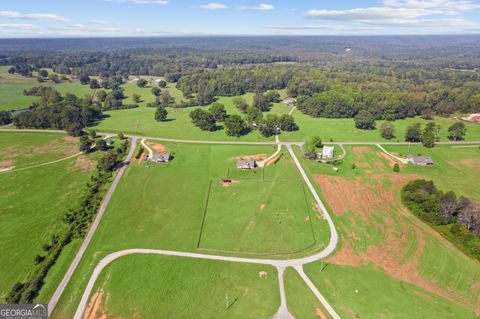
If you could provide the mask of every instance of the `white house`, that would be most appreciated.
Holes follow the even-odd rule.
[[[334,155],[334,146],[324,146],[322,152],[322,158],[325,159],[333,159]]]

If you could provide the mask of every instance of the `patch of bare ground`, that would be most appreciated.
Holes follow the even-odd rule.
[[[6,147],[3,147],[0,151],[0,157],[7,159],[11,159],[17,157],[20,153],[20,151],[14,146],[10,146]]]
[[[362,178],[350,179],[321,175],[314,175],[314,179],[320,186],[328,204],[336,215],[342,216],[347,212],[351,212],[362,221],[362,229],[375,229],[383,236],[376,243],[364,248],[357,249],[355,245],[360,237],[355,231],[355,227],[349,227],[348,223],[344,223],[345,232],[342,236],[342,245],[339,251],[328,260],[334,264],[356,266],[372,264],[394,278],[417,286],[451,301],[470,307],[476,307],[448,288],[440,287],[434,282],[427,279],[420,274],[420,261],[425,245],[425,236],[432,236],[452,247],[454,247],[432,229],[417,219],[398,202],[398,192],[405,183],[419,177],[412,174],[372,174],[367,178],[381,181],[388,177],[393,185],[387,189],[382,188],[382,183],[368,183]]]
[[[86,309],[84,313],[83,319],[107,319],[107,307],[109,297],[109,293],[107,293],[104,303],[103,301],[104,291],[100,289],[95,292],[87,305]]]
[[[378,150],[377,155],[380,157],[384,159],[388,162],[389,166],[392,167],[396,164],[397,164],[401,167],[403,167],[405,166],[401,163],[399,163],[395,160],[383,152],[379,151]]]
[[[262,160],[266,159],[268,157],[267,154],[256,154],[252,155],[246,155],[238,156],[234,158],[236,160],[247,159]]]
[[[466,166],[473,169],[478,170],[480,169],[480,159],[476,158],[468,158],[470,159],[465,159],[461,160],[461,163]]]
[[[75,162],[70,169],[75,170],[88,171],[93,170],[96,166],[96,162],[87,158],[84,156],[79,156]]]
[[[53,151],[59,150],[61,146],[59,140],[53,140],[52,142],[38,146],[37,146],[33,148],[33,152],[36,153],[41,154]]]
[[[14,161],[10,160],[6,160],[4,161],[0,161],[0,167],[3,168],[11,166],[14,164]]]
[[[457,162],[451,161],[446,162],[452,167],[455,169],[461,169]]]
[[[321,319],[328,319],[328,317],[324,314],[320,308],[316,308],[315,312],[316,316],[320,318]]]
[[[149,142],[145,143],[155,151],[159,153],[164,153],[166,151],[166,147],[164,145],[157,143]]]
[[[67,135],[68,136],[64,136],[63,139],[68,142],[75,143],[77,142],[77,139],[75,137]]]
[[[371,151],[371,147],[365,147],[355,146],[357,147],[352,147],[352,151],[355,155],[359,155],[369,153]]]

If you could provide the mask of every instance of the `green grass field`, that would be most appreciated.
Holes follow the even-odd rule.
[[[229,251],[255,253],[288,253],[301,251],[315,244],[315,239],[310,218],[310,210],[307,204],[305,191],[302,182],[298,180],[273,181],[239,180],[226,187],[216,181],[212,181],[210,189],[201,239],[199,247],[210,250]],[[272,241],[272,233],[276,235]]]
[[[273,316],[279,307],[280,302],[276,270],[269,266],[232,263],[175,257],[169,257],[150,255],[130,255],[116,260],[104,270],[97,281],[92,300],[98,301],[88,309],[92,311],[97,310],[97,318],[103,314],[108,317],[143,318],[268,318]],[[269,274],[261,279],[258,274],[264,270]],[[228,297],[228,309],[226,297]]]
[[[339,172],[333,171],[332,165],[320,164],[306,160],[302,162],[316,183],[317,188],[332,212],[342,240],[336,254],[329,258],[329,266],[320,274],[320,263],[306,266],[306,272],[342,317],[376,318],[380,317],[391,318],[475,318],[474,310],[478,311],[480,300],[480,290],[473,284],[480,281],[480,264],[468,257],[402,206],[399,196],[401,186],[410,180],[418,178],[430,178],[438,182],[442,189],[449,190],[453,188],[457,193],[479,199],[478,190],[468,184],[479,178],[479,171],[461,164],[464,159],[478,158],[478,150],[474,148],[453,149],[449,146],[438,146],[428,152],[439,166],[423,167],[409,165],[401,169],[401,173],[393,173],[389,162],[379,154],[379,149],[373,146],[348,146],[347,156],[338,166]],[[389,150],[401,153],[409,147],[387,146]],[[458,168],[449,167],[457,163]]]
[[[240,156],[260,154],[272,154],[276,148],[272,146],[258,146],[204,145],[164,143],[165,148],[174,154],[174,160],[167,164],[148,163],[133,161],[121,181],[112,199],[103,219],[79,268],[68,287],[54,314],[56,318],[70,317],[77,304],[92,270],[102,257],[111,252],[132,248],[146,248],[207,253],[197,248],[203,219],[210,180],[218,181],[228,174],[231,178],[245,180],[244,184],[258,180],[293,180],[299,182],[301,177],[287,154],[276,163],[266,168],[264,173],[247,171],[238,171],[235,167],[236,157]],[[325,221],[313,211],[313,199],[307,196],[308,206],[311,216],[309,221],[305,222],[306,211],[291,211],[291,215],[281,219],[291,221],[298,220],[297,224],[291,223],[289,232],[281,236],[290,237],[289,241],[301,248],[305,239],[299,238],[298,231],[305,228],[304,224],[312,224],[317,243],[307,251],[296,254],[276,255],[271,251],[261,256],[279,258],[305,255],[322,248],[328,242],[329,232]],[[278,228],[266,228],[268,222],[278,222],[275,216],[271,216],[271,221],[264,219],[265,224],[261,225],[265,233],[253,232],[252,235],[264,237],[250,239],[251,243],[265,241],[265,247],[271,249],[279,237]],[[243,223],[232,223],[231,227],[222,229],[222,233],[216,234],[221,247],[227,247],[233,236],[230,231],[234,229],[238,235],[242,230]],[[296,200],[299,194],[291,190],[281,195]],[[255,193],[255,189],[247,188],[244,195],[249,196]],[[163,295],[148,291],[158,299]],[[236,256],[250,256],[237,252]],[[273,212],[266,206],[265,213]],[[246,249],[258,248],[250,245]],[[253,206],[260,207],[261,201]],[[301,198],[305,204],[305,194]],[[239,218],[249,217],[256,218],[250,215]],[[230,214],[235,210],[229,209]],[[298,212],[301,216],[294,216]]]
[[[1,209],[0,238],[0,249],[2,253],[0,257],[0,301],[4,300],[6,294],[12,287],[15,282],[23,280],[33,265],[34,256],[42,252],[42,246],[59,228],[66,227],[62,222],[62,218],[67,209],[77,204],[77,200],[91,174],[94,166],[84,165],[90,161],[82,156],[53,164],[36,168],[0,173],[0,205]],[[56,134],[10,133],[3,132],[0,135],[0,161],[13,161],[15,166],[19,168],[65,157],[65,152],[72,147],[78,148],[77,143],[70,140],[64,141],[64,135]]]
[[[25,77],[18,75],[8,74],[8,66],[0,66],[0,110],[12,110],[26,108],[38,99],[38,97],[32,96],[27,96],[23,95],[23,90],[38,86],[50,86],[57,90],[62,94],[71,93],[83,98],[86,94],[93,95],[93,90],[87,85],[83,85],[78,82],[69,83],[65,82],[56,84],[52,83],[38,83],[35,77]]]

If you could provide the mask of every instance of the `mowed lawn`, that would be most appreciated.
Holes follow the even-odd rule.
[[[307,204],[305,192],[302,182],[298,180],[271,181],[251,180],[238,180],[226,187],[216,181],[212,180],[201,238],[199,245],[201,249],[254,253],[289,253],[301,251],[315,244],[315,239],[310,218],[310,209]]]
[[[87,310],[89,314],[96,313],[95,319],[103,316],[117,318],[224,318],[271,318],[277,311],[280,301],[276,269],[270,266],[194,259],[178,257],[170,257],[155,255],[130,255],[116,260],[103,271],[96,284],[90,299],[91,303]],[[268,273],[264,278],[258,275],[262,272]]]
[[[81,157],[76,157],[58,163],[30,169],[0,173],[0,217],[1,221],[0,226],[0,267],[0,301],[2,301],[15,282],[23,280],[33,266],[35,256],[42,253],[42,246],[53,234],[66,225],[62,222],[62,218],[68,209],[76,205],[95,166],[85,164],[90,163],[88,159]],[[20,168],[30,164],[36,164],[64,157],[69,148],[75,146],[78,152],[78,145],[71,140],[65,141],[63,135],[57,134],[9,133],[1,132],[0,137],[0,155],[1,161],[12,161],[14,166]]]
[[[466,145],[462,146],[442,145],[436,145],[434,148],[428,149],[418,145],[407,146],[389,145],[384,146],[388,151],[403,157],[410,155],[408,154],[430,156],[434,162],[433,166],[424,167],[412,165],[408,165],[401,171],[404,173],[409,173],[421,175],[434,181],[436,186],[445,192],[449,191],[453,191],[458,195],[467,196],[480,202],[480,187],[472,187],[478,183],[480,178],[480,144],[474,146]]]
[[[114,194],[109,206],[85,256],[54,313],[54,318],[63,318],[72,316],[91,273],[100,260],[109,253],[125,249],[138,248],[145,248],[204,253],[208,252],[197,248],[202,226],[209,185],[212,180],[219,183],[221,178],[228,176],[234,179],[253,181],[263,177],[267,180],[293,180],[300,181],[300,176],[285,149],[283,158],[263,171],[251,172],[238,171],[235,167],[237,156],[275,153],[276,146],[253,146],[207,145],[164,143],[163,146],[176,157],[168,164],[148,163],[136,160],[131,163]],[[305,222],[306,211],[298,211],[299,216],[294,216],[292,211],[291,219],[281,218],[285,221],[298,220],[302,224],[290,223],[286,234],[281,234],[300,247],[304,239],[300,238],[306,226],[311,222],[315,233],[316,243],[310,250],[295,254],[276,255],[274,250],[261,257],[284,258],[306,255],[323,247],[328,243],[329,233],[327,224],[314,210],[313,199],[307,196],[311,219]],[[278,227],[268,229],[266,222],[262,227],[266,234],[252,233],[263,237],[250,239],[251,246],[246,248],[259,252],[262,247],[271,248],[278,239]],[[235,230],[237,234],[242,232],[244,224],[231,223],[217,238],[220,243],[228,243],[234,235],[230,231]],[[165,299],[163,290],[142,290],[144,298]],[[248,188],[242,196],[251,197],[257,190]],[[238,214],[234,209],[229,209],[227,214]],[[230,254],[223,255],[250,256],[242,253]],[[271,219],[275,223],[279,221],[274,214]],[[259,202],[251,207],[258,208],[263,203]],[[292,196],[281,192],[278,196]],[[204,311],[200,305],[197,311]],[[273,212],[266,207],[265,212]],[[305,195],[301,199],[305,204]],[[235,218],[241,220],[241,215]],[[149,263],[144,267],[151,267]]]
[[[411,179],[431,178],[440,183],[443,173],[446,179],[441,189],[454,190],[459,194],[468,195],[478,200],[478,190],[470,190],[464,175],[473,174],[471,178],[478,179],[479,172],[466,167],[458,166],[457,171],[442,161],[451,161],[461,163],[463,159],[475,157],[475,149],[462,149],[459,153],[449,152],[449,146],[439,147],[428,151],[439,165],[438,171],[435,167],[419,167],[411,165],[402,168],[400,173],[393,173],[390,161],[386,160],[376,146],[347,146],[347,158],[337,165],[339,171],[335,172],[331,166],[302,160],[309,174],[316,182],[316,186],[332,212],[340,237],[340,244],[335,254],[327,260],[327,267],[320,273],[321,262],[306,266],[306,272],[342,317],[376,318],[380,317],[391,318],[474,318],[480,302],[480,289],[474,284],[480,282],[480,264],[470,258],[403,207],[400,200],[400,188]],[[454,188],[463,182],[463,187]]]

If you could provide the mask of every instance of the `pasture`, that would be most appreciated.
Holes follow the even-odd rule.
[[[322,248],[328,242],[329,234],[327,223],[318,215],[313,204],[313,199],[307,196],[307,204],[300,182],[300,176],[285,149],[283,156],[278,162],[267,167],[264,172],[240,171],[235,168],[236,158],[241,156],[271,154],[275,152],[275,146],[256,146],[210,145],[164,143],[156,146],[174,154],[174,159],[167,164],[152,163],[139,160],[132,161],[114,194],[103,219],[87,251],[85,256],[67,289],[54,314],[56,318],[71,317],[93,268],[108,253],[131,248],[145,248],[210,253],[198,248],[210,183],[214,181],[220,189],[218,201],[229,200],[234,208],[229,208],[221,215],[219,209],[215,209],[219,214],[207,216],[207,234],[209,242],[217,246],[208,248],[238,250],[221,255],[249,256],[253,252],[259,257],[270,257],[280,259],[307,255]],[[265,202],[264,210],[260,210],[262,200],[250,205],[265,215],[261,218],[239,206],[243,203],[225,197],[232,188],[243,184],[246,188],[238,188],[238,196],[250,198],[256,191],[246,185],[259,182],[263,179],[273,182],[266,184],[270,187],[274,181],[287,180],[298,186],[300,190],[273,187],[271,191],[279,197],[283,196],[294,201],[296,206],[288,206],[281,217],[282,224],[278,224],[279,219],[275,214],[274,203]],[[303,250],[295,253],[277,254],[279,235],[294,248]],[[245,234],[245,223],[256,224],[248,233],[251,237],[246,242],[236,241],[234,237]],[[228,176],[240,182],[225,188],[220,184],[220,179]],[[229,223],[222,227],[217,227],[218,232],[208,230],[208,225],[214,225],[224,221]],[[164,297],[160,294],[149,292],[158,299]],[[308,235],[307,239],[300,238],[299,233]],[[317,240],[312,247],[312,235]],[[285,234],[278,234],[279,230],[285,231]],[[215,216],[219,221],[210,218]],[[304,218],[310,213],[309,219]]]
[[[1,209],[0,240],[0,249],[2,253],[0,257],[0,300],[4,300],[6,293],[11,289],[15,282],[23,280],[30,270],[34,263],[34,257],[42,252],[42,245],[55,233],[67,225],[62,222],[62,217],[69,208],[76,205],[95,166],[94,162],[83,156],[74,157],[57,163],[33,168],[28,166],[43,163],[67,157],[74,149],[78,152],[78,142],[69,138],[65,139],[65,135],[59,134],[9,133],[0,131],[0,162],[14,166],[14,170],[0,173],[0,205]]]
[[[438,170],[434,167],[418,167],[411,164],[401,169],[400,173],[393,173],[390,163],[375,146],[348,146],[347,157],[338,165],[339,171],[335,172],[330,165],[303,160],[303,164],[332,212],[341,240],[340,245],[335,254],[327,259],[329,264],[320,274],[320,262],[306,267],[307,273],[342,317],[382,317],[409,318],[416,317],[437,318],[441,312],[448,318],[474,318],[480,301],[480,290],[473,283],[480,281],[479,263],[471,259],[427,225],[420,221],[401,204],[399,196],[401,186],[412,179],[429,178],[440,181],[442,172],[442,161],[462,162],[462,158],[471,158],[477,150],[471,149],[452,154],[446,145],[429,151],[439,164]],[[463,181],[464,186],[454,190],[459,193],[472,195],[478,200],[477,190],[469,191],[463,175],[471,174],[478,179],[478,171],[464,170],[459,165],[457,173],[450,167],[446,173],[453,188]],[[392,150],[402,151],[395,146]],[[371,300],[381,300],[373,304]]]
[[[104,270],[96,283],[87,312],[90,316],[97,318],[103,316],[109,317],[142,318],[241,318],[247,317],[262,318],[272,317],[278,309],[280,302],[276,269],[270,266],[249,264],[243,264],[175,257],[170,257],[151,255],[130,255],[116,260]],[[268,273],[263,278],[258,275],[263,272]]]

